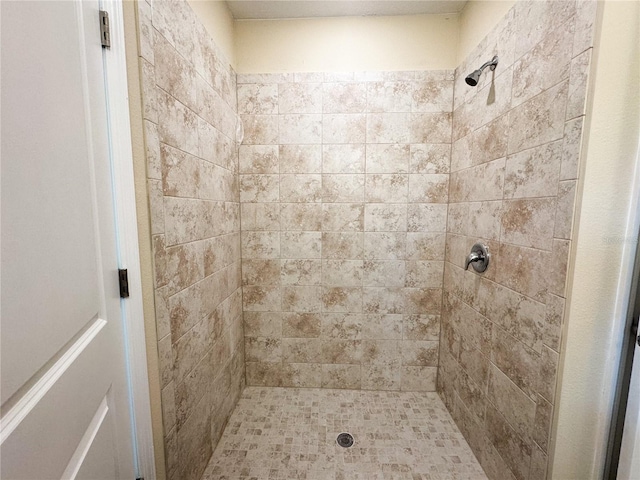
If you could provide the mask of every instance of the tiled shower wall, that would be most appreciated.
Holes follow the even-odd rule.
[[[143,109],[153,241],[158,347],[161,373],[163,420],[168,478],[184,480],[200,478],[244,385],[240,249],[240,213],[237,170],[235,74],[185,1],[154,1],[150,3],[140,0],[138,4],[138,37],[143,93]]]
[[[450,156],[453,71],[404,72],[321,74],[238,75],[238,110],[244,122],[245,137],[239,151],[244,319],[247,384],[251,385],[393,390],[434,390],[438,356]]]
[[[490,479],[546,479],[548,447],[555,400],[557,370],[565,303],[567,266],[572,236],[572,226],[592,40],[595,2],[523,1],[517,4],[456,71],[453,122],[453,140],[444,285],[444,298],[438,390]],[[489,269],[483,274],[463,270],[463,262],[472,245],[480,239],[489,246],[492,257]],[[494,75],[487,71],[476,88],[465,86],[464,77],[495,54],[501,58]]]

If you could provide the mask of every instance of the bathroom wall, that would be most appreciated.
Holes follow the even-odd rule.
[[[167,477],[171,479],[199,479],[244,385],[244,371],[240,258],[240,213],[237,170],[235,73],[194,13],[185,1],[138,1],[137,5],[139,45],[148,188],[154,261],[155,301]]]
[[[456,70],[454,104],[452,150],[438,390],[490,479],[546,479],[550,432],[556,392],[556,377],[565,304],[567,263],[571,244],[574,206],[591,50],[595,2],[519,1]],[[484,275],[462,270],[464,260],[476,240],[488,244],[492,257],[490,266]],[[466,75],[497,53],[501,61],[494,75],[487,71],[475,89],[464,85]]]
[[[239,151],[244,317],[247,384],[251,385],[434,391],[437,366],[449,177],[453,71],[321,74],[238,75],[238,108],[244,123],[245,137]]]
[[[476,47],[481,40],[487,35],[515,4],[516,0],[468,0],[464,7],[458,16],[458,36],[456,62],[456,67],[463,62],[466,58]]]
[[[236,23],[225,0],[187,0],[187,2],[205,28],[207,32],[222,54],[230,63],[232,68],[237,71],[236,65],[235,28]]]
[[[237,69],[240,74],[259,73],[273,73],[381,71],[435,70],[452,69],[456,67],[456,51],[458,36],[458,15],[454,14],[438,15],[385,16],[363,16],[268,20],[239,20],[235,22]]]

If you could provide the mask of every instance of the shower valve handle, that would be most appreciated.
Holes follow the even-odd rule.
[[[472,252],[467,257],[465,263],[465,270],[468,270],[470,264],[474,262],[480,261],[484,258],[477,254]]]
[[[489,264],[490,256],[487,246],[481,243],[477,243],[473,245],[470,254],[466,257],[465,264],[465,270],[468,270],[470,264],[472,265],[475,271],[481,273],[487,269]]]

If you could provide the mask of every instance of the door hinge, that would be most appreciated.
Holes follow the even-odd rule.
[[[127,269],[119,269],[118,272],[119,277],[119,281],[120,297],[123,298],[129,298],[129,293],[128,276]]]
[[[99,14],[100,22],[100,29],[101,41],[102,47],[110,48],[110,32],[109,15],[107,11],[100,10]]]

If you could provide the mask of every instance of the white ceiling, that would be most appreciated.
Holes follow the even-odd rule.
[[[468,0],[227,0],[228,5],[235,19],[266,19],[356,16],[390,16],[399,15],[455,13],[461,11]]]

